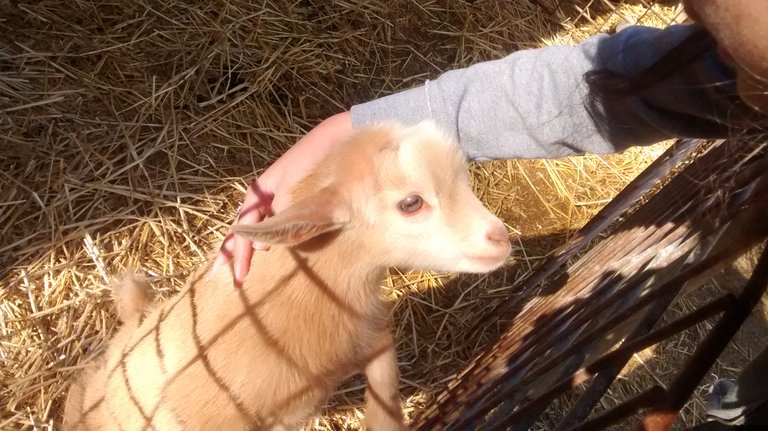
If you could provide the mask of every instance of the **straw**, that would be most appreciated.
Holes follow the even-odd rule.
[[[103,350],[117,323],[107,281],[127,269],[147,273],[160,298],[171,296],[219,245],[243,196],[246,184],[320,120],[355,104],[417,85],[445,71],[502,56],[515,50],[559,43],[574,44],[624,18],[662,27],[681,12],[679,7],[643,3],[618,6],[615,13],[598,1],[568,3],[554,14],[528,0],[453,2],[343,0],[334,2],[149,1],[52,0],[28,3],[0,2],[0,359],[0,429],[52,429],[59,427],[68,381]],[[473,183],[478,196],[505,221],[519,250],[507,269],[485,276],[393,272],[384,285],[395,302],[394,318],[402,375],[401,386],[406,413],[412,415],[503,328],[506,322],[484,322],[488,330],[479,339],[467,330],[500,298],[510,294],[512,284],[526,275],[660,153],[663,144],[606,157],[588,156],[549,161],[503,161],[473,166]],[[362,416],[362,379],[349,381],[308,427],[312,429],[359,429]]]

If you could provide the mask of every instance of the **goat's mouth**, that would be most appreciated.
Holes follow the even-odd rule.
[[[487,255],[467,255],[466,258],[468,261],[474,264],[478,264],[485,267],[491,267],[492,270],[504,264],[509,256],[509,252],[506,253],[499,253]]]

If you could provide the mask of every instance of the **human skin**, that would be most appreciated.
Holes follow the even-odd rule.
[[[684,0],[684,7],[689,17],[707,28],[717,42],[721,57],[732,66],[736,73],[739,94],[743,100],[753,107],[768,114],[768,0]]]
[[[325,156],[331,147],[351,134],[353,130],[351,116],[347,111],[327,118],[298,141],[254,181],[248,187],[245,198],[234,224],[255,224],[272,214],[288,207],[290,198],[289,191],[303,177]],[[247,274],[254,249],[265,250],[270,246],[266,244],[255,244],[242,236],[236,235],[230,230],[227,234],[211,270],[213,272],[222,265],[231,264],[236,288],[240,288]]]
[[[740,97],[753,108],[768,113],[768,0],[683,0],[686,12],[690,18],[707,28],[718,43],[718,47],[723,60],[730,64],[736,73],[737,87]],[[249,186],[239,215],[234,224],[255,224],[274,212],[278,212],[287,206],[290,190],[328,151],[334,144],[351,133],[353,129],[350,112],[342,112],[323,121],[303,137]],[[235,282],[235,287],[239,287],[247,274],[254,249],[268,249],[267,244],[255,244],[229,231],[214,264],[214,270],[222,265],[231,264]]]

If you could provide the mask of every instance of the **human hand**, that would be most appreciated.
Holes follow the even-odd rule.
[[[303,137],[249,185],[238,215],[233,224],[255,224],[272,215],[281,211],[290,204],[290,190],[300,180],[338,143],[352,132],[352,124],[349,112],[344,112],[330,117],[319,124]],[[254,248],[267,251],[269,244],[253,243],[247,239],[233,233],[230,228],[210,270],[211,274],[224,265],[231,264],[236,289],[241,287],[248,272]]]

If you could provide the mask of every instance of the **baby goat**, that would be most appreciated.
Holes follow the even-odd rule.
[[[256,225],[236,227],[236,232],[256,241],[273,245],[269,251],[255,253],[243,289],[235,290],[230,269],[224,267],[206,279],[206,267],[184,289],[167,301],[150,305],[144,285],[131,281],[115,288],[119,314],[124,323],[99,364],[73,384],[65,410],[65,429],[90,430],[207,430],[294,429],[301,426],[344,378],[363,370],[367,378],[366,423],[371,430],[399,430],[404,428],[400,404],[396,354],[389,328],[390,310],[380,288],[389,266],[443,271],[486,272],[501,266],[510,253],[509,237],[501,221],[485,209],[470,189],[465,162],[460,149],[428,121],[409,128],[391,124],[360,130],[335,148],[293,191],[289,208]]]

